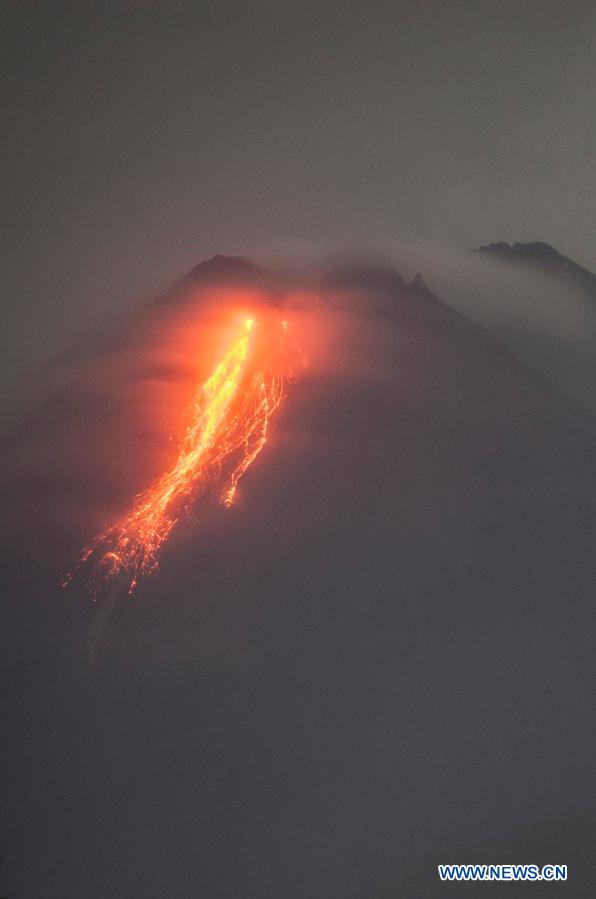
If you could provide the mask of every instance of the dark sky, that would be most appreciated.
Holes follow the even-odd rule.
[[[87,326],[148,292],[157,291],[211,253],[333,242],[388,245],[403,238],[443,241],[465,249],[495,239],[544,239],[589,267],[596,268],[594,249],[594,4],[588,1],[522,0],[516,3],[419,0],[412,2],[149,2],[9,2],[3,4],[5,147],[3,208],[7,242],[2,283],[6,324],[3,333],[3,367],[8,375],[65,346]]]

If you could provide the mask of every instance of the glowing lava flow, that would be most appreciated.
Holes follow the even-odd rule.
[[[268,364],[272,360],[254,345],[256,324],[253,319],[245,319],[230,348],[210,376],[196,392],[190,420],[176,462],[146,490],[138,496],[131,511],[116,522],[85,549],[77,566],[63,584],[69,583],[78,569],[90,560],[96,564],[87,585],[94,596],[102,584],[120,576],[127,581],[130,594],[142,578],[157,570],[160,551],[177,523],[190,507],[209,491],[215,490],[224,506],[233,504],[238,482],[261,451],[266,441],[270,418],[284,397],[284,375]],[[282,321],[281,348],[284,341],[287,323]],[[223,490],[217,486],[223,481]]]

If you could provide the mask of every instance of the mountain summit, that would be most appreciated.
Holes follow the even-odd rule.
[[[596,275],[569,258],[561,254],[552,246],[547,243],[538,241],[529,243],[517,242],[511,245],[505,242],[495,242],[478,248],[477,252],[495,256],[509,263],[518,264],[529,264],[541,268],[546,272],[566,279],[570,279],[590,296],[596,299]]]

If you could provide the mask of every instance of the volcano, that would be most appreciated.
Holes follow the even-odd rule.
[[[337,899],[411,894],[407,883],[423,869],[424,895],[435,895],[436,862],[486,861],[489,846],[508,845],[521,830],[528,862],[563,862],[574,868],[574,897],[587,897],[592,858],[569,845],[566,859],[539,857],[560,833],[586,831],[595,782],[592,698],[596,507],[596,433],[592,416],[515,359],[485,330],[448,308],[419,277],[409,284],[392,267],[350,262],[293,283],[245,259],[218,257],[200,265],[144,314],[142,339],[127,330],[75,368],[6,450],[7,494],[4,620],[5,729],[4,848],[16,895],[44,895],[49,881],[61,899],[129,899],[133,895]],[[306,360],[271,421],[266,445],[243,475],[232,507],[209,502],[175,525],[156,571],[100,621],[103,605],[90,603],[82,582],[60,589],[55,564],[76,554],[165,469],[197,383],[194,309],[230,304],[284,311]],[[102,635],[92,669],[84,650],[89,633]],[[162,353],[172,334],[176,354]]]

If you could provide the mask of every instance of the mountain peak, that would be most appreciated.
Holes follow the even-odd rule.
[[[217,254],[210,258],[200,263],[190,270],[182,282],[197,282],[230,281],[242,280],[243,282],[257,280],[263,276],[264,272],[259,266],[244,257]]]
[[[569,258],[560,253],[550,244],[541,241],[527,242],[517,242],[511,245],[505,242],[495,242],[478,248],[477,252],[495,256],[506,262],[514,264],[527,264],[540,267],[547,272],[573,281],[591,297],[596,299],[596,275]]]
[[[183,301],[193,295],[196,290],[207,287],[228,285],[233,286],[259,286],[267,277],[267,273],[258,265],[243,257],[217,254],[212,257],[200,263],[194,267],[166,293],[161,297],[158,303],[178,302]]]

